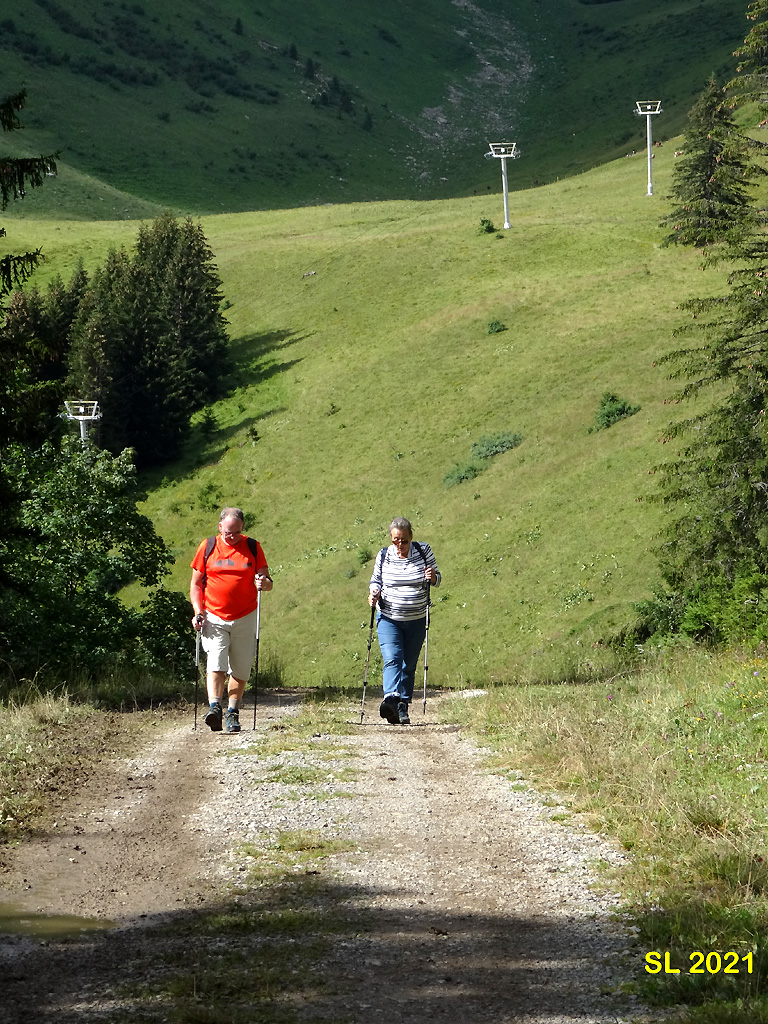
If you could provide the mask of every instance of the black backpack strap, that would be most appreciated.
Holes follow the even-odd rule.
[[[257,557],[258,549],[258,544],[255,538],[246,537],[247,542],[250,550],[253,556],[254,562],[254,566],[255,574],[256,576]],[[270,576],[266,577],[271,580]]]
[[[204,554],[203,572],[201,582],[201,589],[204,590],[207,582],[207,564],[211,554],[215,546],[216,538],[214,535],[206,539],[206,544]]]
[[[379,572],[382,578],[382,590],[383,588],[383,569],[387,551],[387,547],[385,545],[380,551],[377,556],[377,560],[379,565]],[[386,604],[381,595],[381,591],[380,590],[378,601],[379,610],[383,611]]]
[[[420,544],[416,541],[412,541],[412,543],[421,557],[424,562],[425,568],[428,568],[427,560],[423,550]],[[427,585],[428,603],[428,608],[431,604],[431,600],[429,597],[431,584],[429,582]]]
[[[415,541],[411,542],[422,559],[424,561],[425,567],[428,567],[427,559],[420,544]]]

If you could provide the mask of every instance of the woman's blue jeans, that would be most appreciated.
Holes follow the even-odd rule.
[[[401,701],[411,702],[413,694],[416,668],[426,632],[426,618],[416,620],[402,621],[391,620],[380,614],[377,617],[377,632],[383,659],[383,681],[384,697],[395,696]]]

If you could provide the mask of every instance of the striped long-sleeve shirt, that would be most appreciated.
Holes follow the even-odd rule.
[[[402,621],[420,619],[426,615],[428,590],[424,575],[426,567],[434,569],[437,577],[436,587],[441,581],[441,576],[433,553],[428,543],[411,541],[407,558],[400,558],[394,545],[385,548],[377,555],[370,583],[371,592],[380,590],[379,608],[386,618]]]

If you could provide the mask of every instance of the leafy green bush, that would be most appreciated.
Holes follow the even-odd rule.
[[[487,459],[512,449],[520,445],[523,439],[523,435],[507,431],[492,435],[484,435],[472,444],[470,453],[473,458]]]
[[[490,219],[486,218],[480,218],[480,226],[478,230],[478,234],[489,234],[494,233],[496,229],[493,223]]]
[[[463,482],[474,479],[482,472],[483,467],[471,462],[463,465],[456,465],[447,473],[443,479],[444,485],[449,488],[457,485]]]
[[[507,326],[498,320],[494,320],[489,323],[487,328],[487,332],[490,336],[490,334],[500,333],[507,330]]]
[[[587,431],[591,433],[601,429],[606,429],[622,419],[632,416],[639,411],[640,405],[632,406],[626,399],[622,399],[610,392],[605,392],[603,396],[597,413],[595,425]]]

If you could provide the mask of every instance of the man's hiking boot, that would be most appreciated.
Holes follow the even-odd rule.
[[[239,720],[239,710],[235,708],[228,708],[225,715],[226,721],[226,731],[229,733],[241,732],[241,726]]]
[[[398,704],[397,709],[398,717],[400,725],[409,725],[411,724],[408,711],[408,702],[403,701]]]
[[[222,709],[220,704],[216,703],[211,705],[205,717],[205,723],[210,727],[211,731],[222,731]]]
[[[380,716],[386,719],[390,724],[394,725],[399,723],[398,708],[398,699],[396,695],[390,695],[385,697],[380,706]]]

